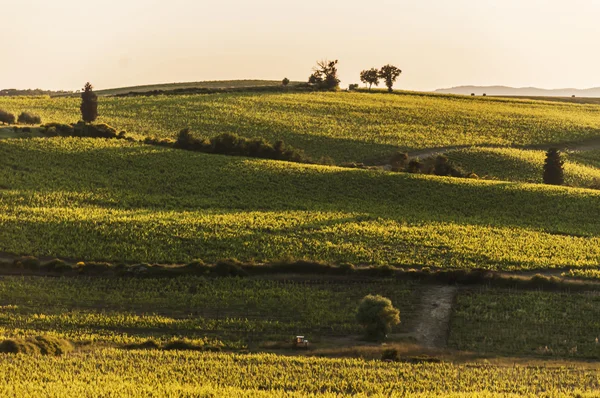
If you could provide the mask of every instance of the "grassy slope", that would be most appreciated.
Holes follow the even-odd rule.
[[[511,145],[537,144],[575,141],[596,136],[600,131],[600,106],[548,102],[432,95],[408,93],[395,95],[339,92],[331,93],[255,94],[251,93],[131,98],[100,98],[100,121],[142,136],[174,136],[180,129],[189,126],[198,134],[208,136],[224,132],[232,132],[251,137],[260,136],[272,141],[282,139],[287,143],[304,150],[315,159],[328,155],[337,162],[387,158],[397,149],[409,150],[457,145],[475,145],[484,144]],[[76,122],[79,117],[79,100],[75,98],[0,98],[0,108],[17,113],[24,110],[39,113],[46,122]]]
[[[545,151],[527,150],[508,148],[468,148],[448,152],[448,157],[460,165],[466,170],[474,172],[481,177],[510,181],[542,183],[543,166],[545,158]],[[570,186],[581,187],[600,187],[600,171],[597,151],[590,152],[577,152],[565,153],[566,162],[564,166],[565,172],[565,183]]]
[[[0,209],[0,251],[81,258],[141,261],[186,261],[199,257],[210,261],[227,257],[266,260],[288,257],[376,264],[382,263],[502,268],[518,268],[596,265],[600,254],[600,227],[588,215],[600,213],[599,192],[585,190],[378,172],[201,154],[116,141],[67,139],[0,140]]]
[[[181,89],[198,88],[221,89],[245,87],[277,86],[281,86],[281,80],[269,80],[245,79],[243,80],[229,80],[207,81],[193,82],[173,83],[155,84],[136,86],[97,90],[97,94],[101,96],[123,94],[134,92],[144,92],[156,90],[168,90]]]

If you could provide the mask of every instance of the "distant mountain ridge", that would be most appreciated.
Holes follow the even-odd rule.
[[[458,86],[458,87],[439,89],[434,92],[438,93],[468,95],[474,93],[479,96],[484,94],[492,96],[529,96],[552,97],[570,97],[574,95],[577,97],[600,97],[600,87],[584,89],[567,88],[559,89],[545,89],[533,87],[527,87],[517,88],[505,86]]]

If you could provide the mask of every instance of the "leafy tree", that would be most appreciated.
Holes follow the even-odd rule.
[[[545,184],[556,185],[562,185],[564,182],[564,172],[563,168],[564,162],[561,158],[561,152],[556,148],[550,148],[547,152],[544,166],[543,177],[543,181]]]
[[[408,155],[405,153],[399,152],[395,152],[397,153],[393,154],[390,160],[391,170],[397,172],[404,170],[405,167],[408,162]]]
[[[283,86],[287,86],[290,82],[290,81],[287,77],[282,80],[282,84]]]
[[[356,316],[357,321],[365,328],[366,338],[374,340],[383,340],[391,330],[391,327],[400,323],[400,313],[398,309],[394,308],[390,299],[377,295],[366,295],[361,301],[358,308]]]
[[[98,116],[98,112],[97,110],[98,104],[97,95],[93,91],[93,86],[88,82],[85,86],[81,95],[82,101],[80,108],[82,115],[83,122],[90,123],[96,120]]]
[[[333,90],[339,88],[340,79],[338,78],[337,71],[337,66],[338,60],[332,61],[323,60],[317,62],[317,66],[313,68],[313,74],[309,78],[308,82],[315,85],[320,89],[329,90]]]
[[[389,92],[393,91],[392,87],[397,78],[402,72],[400,69],[392,65],[389,64],[382,67],[379,72],[379,77],[384,80]]]
[[[18,117],[17,121],[21,124],[28,124],[32,125],[35,124],[40,124],[41,122],[41,117],[27,112],[22,112]]]
[[[369,90],[371,89],[372,85],[378,86],[380,77],[379,72],[376,68],[372,68],[370,69],[361,71],[360,76],[360,80],[364,83],[369,85]]]
[[[15,118],[14,114],[8,112],[3,110],[0,110],[0,122],[3,124],[14,124],[15,122]]]

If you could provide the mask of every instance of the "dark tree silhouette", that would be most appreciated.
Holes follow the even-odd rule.
[[[550,148],[547,152],[544,166],[543,177],[543,181],[545,184],[556,185],[562,185],[564,182],[564,175],[563,166],[564,162],[561,158],[561,152],[556,148]]]
[[[287,86],[290,82],[290,81],[287,77],[282,80],[282,84],[283,86]]]
[[[88,82],[85,86],[81,95],[82,101],[80,108],[82,116],[83,122],[90,123],[96,120],[98,116],[98,112],[97,110],[98,104],[97,95],[93,91],[93,86]]]
[[[0,122],[3,124],[14,124],[15,122],[15,118],[14,114],[8,112],[3,110],[0,110]]]
[[[397,78],[402,72],[399,68],[398,68],[390,64],[383,66],[379,72],[379,77],[384,80],[389,92],[393,91],[392,87]]]
[[[313,74],[309,78],[308,82],[316,85],[319,89],[330,90],[338,89],[340,81],[337,75],[337,66],[338,60],[332,61],[323,60],[317,62],[317,66],[313,70]]]
[[[363,70],[360,74],[360,78],[361,82],[362,82],[369,85],[369,90],[371,89],[372,85],[378,86],[380,75],[379,77],[379,72],[376,68],[372,68],[368,70]]]

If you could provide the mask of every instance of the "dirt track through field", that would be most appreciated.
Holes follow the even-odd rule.
[[[445,348],[447,343],[447,337],[454,299],[459,289],[455,286],[432,286],[426,288],[422,294],[420,309],[420,315],[415,330],[414,335],[421,345],[427,348]]]

